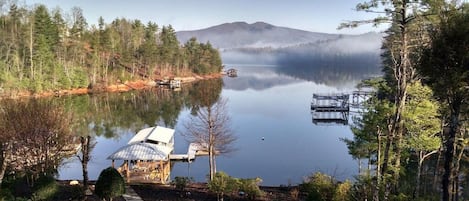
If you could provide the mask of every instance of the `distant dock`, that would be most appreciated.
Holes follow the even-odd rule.
[[[316,94],[313,94],[311,105],[312,121],[315,124],[331,124],[329,123],[348,125],[348,118],[351,107],[359,107],[365,101],[375,93],[372,91],[364,91],[358,90],[351,93],[352,94],[346,93]],[[349,101],[352,96],[352,102]]]
[[[223,73],[225,74],[229,77],[237,77],[238,75],[238,71],[236,69],[232,68],[227,70]]]

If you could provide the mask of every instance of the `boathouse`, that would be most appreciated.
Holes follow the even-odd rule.
[[[122,160],[123,162],[121,166],[116,169],[125,177],[128,183],[160,183],[164,184],[168,182],[170,177],[171,162],[170,161],[170,155],[173,151],[174,147],[174,130],[172,129],[157,126],[140,130],[134,137],[130,139],[126,146],[119,149],[107,158],[112,161],[112,167],[115,167],[115,160]]]

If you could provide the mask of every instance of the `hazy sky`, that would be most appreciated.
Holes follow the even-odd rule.
[[[130,19],[139,19],[143,22],[153,21],[160,25],[172,24],[176,31],[200,29],[205,28],[227,22],[244,21],[250,23],[261,21],[275,25],[301,29],[309,31],[332,33],[363,33],[371,31],[380,31],[384,28],[377,29],[370,26],[365,26],[353,29],[336,30],[337,26],[342,22],[349,20],[369,19],[373,16],[367,13],[354,11],[355,5],[364,0],[121,0],[24,0],[28,6],[38,3],[44,4],[50,8],[54,8],[58,6],[65,12],[69,12],[72,7],[76,6],[82,8],[89,24],[96,24],[98,17],[102,15],[106,22],[110,22],[117,17],[124,17]]]

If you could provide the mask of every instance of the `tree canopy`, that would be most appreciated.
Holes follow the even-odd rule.
[[[171,25],[161,26],[149,21],[146,25],[139,20],[133,20],[122,18],[118,18],[107,24],[101,16],[98,20],[98,25],[89,25],[83,14],[83,9],[75,7],[68,13],[64,13],[59,9],[50,10],[44,5],[40,4],[32,7],[22,6],[11,2],[0,5],[4,12],[0,13],[0,92],[8,92],[13,95],[18,92],[27,90],[35,92],[87,87],[111,84],[120,81],[139,79],[154,79],[169,76],[183,76],[195,73],[199,74],[220,73],[222,66],[220,56],[217,50],[208,43],[198,43],[195,38],[183,45],[177,40],[175,31]]]

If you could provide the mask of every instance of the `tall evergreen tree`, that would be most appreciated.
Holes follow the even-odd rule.
[[[455,166],[454,162],[456,136],[460,132],[461,126],[461,111],[468,106],[469,94],[469,13],[463,9],[462,11],[454,11],[450,13],[446,20],[443,20],[441,26],[434,30],[431,35],[432,41],[430,45],[425,49],[418,69],[423,76],[426,83],[431,86],[439,100],[449,108],[449,115],[447,118],[448,128],[444,134],[445,147],[444,172],[442,179],[443,201],[451,201],[452,189],[451,185],[453,172]]]

